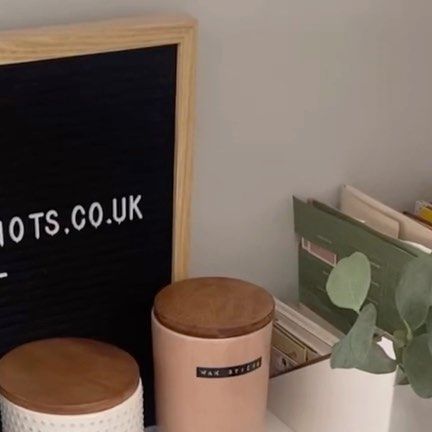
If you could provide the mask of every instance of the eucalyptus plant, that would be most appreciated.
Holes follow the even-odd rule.
[[[395,330],[393,335],[384,335],[392,340],[396,358],[390,358],[378,343],[384,332],[376,326],[377,316],[377,308],[373,303],[366,301],[371,283],[371,264],[364,254],[357,252],[348,257],[341,259],[331,272],[327,281],[326,290],[333,304],[341,308],[353,310],[358,316],[350,331],[332,348],[331,368],[354,368],[376,374],[390,373],[397,370],[397,384],[410,384],[417,395],[423,398],[432,398],[432,257],[422,255],[411,260],[403,270],[395,291],[395,304],[401,319],[401,328]]]

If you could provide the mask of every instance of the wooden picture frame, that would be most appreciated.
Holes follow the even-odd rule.
[[[161,46],[174,44],[178,46],[176,101],[175,142],[174,202],[172,279],[177,280],[186,278],[188,273],[189,249],[189,228],[192,174],[192,150],[194,129],[195,68],[197,23],[192,17],[179,15],[170,16],[164,15],[152,15],[135,18],[127,18],[98,22],[94,22],[11,31],[0,32],[0,65],[4,65],[85,55]]]

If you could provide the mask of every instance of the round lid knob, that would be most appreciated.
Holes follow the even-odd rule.
[[[168,328],[182,334],[205,338],[226,338],[240,336],[253,332],[262,328],[272,321],[274,310],[274,301],[272,296],[262,288],[250,283],[235,279],[216,277],[190,279],[174,283],[160,291],[156,297],[154,307],[154,313],[159,322]]]
[[[19,347],[6,354],[0,361],[0,392],[6,399],[19,406],[33,411],[61,415],[77,415],[97,412],[112,408],[122,403],[134,394],[139,383],[139,367],[131,356],[117,347],[87,339],[58,338],[32,342]]]

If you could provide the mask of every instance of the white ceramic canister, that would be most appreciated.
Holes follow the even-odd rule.
[[[0,399],[2,418],[2,428],[3,432],[22,432],[26,431],[39,432],[120,432],[143,432],[144,428],[143,423],[143,391],[141,381],[134,394],[123,402],[116,406],[107,410],[86,414],[64,415],[48,414],[23,408],[11,402],[1,395]]]
[[[80,432],[143,432],[143,391],[138,366],[130,355],[116,347],[103,343],[86,339],[64,338],[56,338],[28,343],[13,350],[0,360],[0,398],[3,432]]]

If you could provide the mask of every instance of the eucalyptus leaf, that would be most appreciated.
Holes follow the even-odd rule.
[[[371,277],[371,270],[369,260],[365,255],[359,252],[356,252],[350,256],[340,260],[331,272],[327,281],[326,290],[333,304],[341,308],[350,309],[359,312],[365,300],[370,287]]]
[[[403,363],[403,357],[404,347],[400,347],[396,346],[394,342],[393,343],[393,348],[394,350],[397,363],[399,364]]]
[[[423,334],[414,338],[411,343],[404,351],[403,360],[404,362],[405,372],[412,387],[416,394],[423,398],[428,398],[432,397],[432,355],[428,345],[428,334]]]
[[[418,257],[411,260],[404,269],[402,275],[396,288],[396,304],[399,314],[413,331],[420,327],[425,321],[431,304],[432,290],[432,263],[430,258]]]
[[[414,336],[414,335],[413,331],[408,323],[408,322],[403,319],[402,320],[402,321],[404,325],[407,337],[407,344],[409,344],[412,340]]]
[[[402,348],[407,345],[407,340],[408,342],[407,335],[407,331],[405,330],[396,330],[393,334],[393,342],[395,347],[398,348]]]
[[[356,367],[359,368],[357,369],[367,372],[375,374],[384,374],[394,372],[396,369],[397,365],[396,361],[388,356],[382,347],[375,342],[373,342],[370,349],[368,354],[364,362]]]
[[[428,315],[426,321],[426,326],[428,337],[428,346],[431,353],[432,353],[432,309],[429,309]]]
[[[366,364],[368,355],[372,345],[376,321],[377,313],[375,306],[372,304],[367,304],[360,312],[357,320],[347,335],[336,344],[333,348],[331,358],[331,368],[355,368]]]
[[[396,384],[399,385],[403,386],[404,385],[408,385],[409,383],[409,381],[405,373],[400,367],[397,368],[396,379]]]

